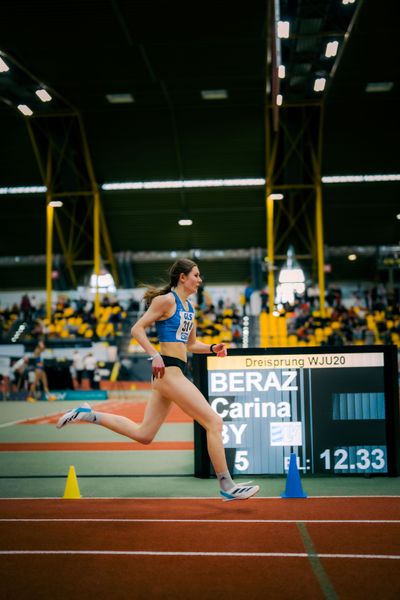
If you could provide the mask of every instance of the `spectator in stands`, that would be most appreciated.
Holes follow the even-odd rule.
[[[262,288],[260,292],[261,306],[261,311],[269,312],[268,311],[268,304],[269,294],[266,288]]]
[[[129,312],[139,312],[140,307],[140,303],[136,300],[137,299],[131,298],[128,305],[127,310]]]
[[[371,329],[367,327],[364,333],[364,340],[366,345],[373,345],[375,342],[375,333]]]
[[[73,370],[73,374],[75,377],[77,385],[77,389],[81,389],[84,370],[84,361],[78,349],[73,352],[72,364]]]
[[[334,330],[328,338],[328,345],[335,346],[343,346],[344,344],[344,340],[341,334],[338,330]]]
[[[85,357],[83,363],[84,361],[84,366],[88,380],[89,380],[89,385],[90,389],[94,389],[94,375],[97,361],[91,352],[89,352]]]
[[[31,321],[31,303],[27,294],[24,294],[21,299],[20,308],[21,317],[25,322],[30,323]]]
[[[44,342],[40,341],[36,347],[33,354],[34,366],[34,377],[30,387],[28,401],[32,402],[36,400],[35,396],[36,394],[38,385],[42,386],[46,395],[47,400],[53,400],[57,398],[51,396],[50,391],[48,385],[48,381],[44,366],[44,361],[42,355],[46,348]]]
[[[254,289],[249,279],[244,290],[244,292],[243,315],[250,314],[251,310],[250,306],[251,298],[252,295],[254,291]]]
[[[93,380],[93,389],[97,389],[96,390],[100,389],[101,373],[100,367],[98,363],[96,363],[96,366],[94,371]]]
[[[27,379],[27,375],[29,360],[29,356],[24,356],[18,360],[12,365],[11,370],[12,378],[17,390],[18,391],[22,390]]]
[[[37,300],[35,295],[32,295],[31,300],[30,298],[31,310],[31,317],[32,321],[35,321],[36,317],[37,319],[38,305]]]

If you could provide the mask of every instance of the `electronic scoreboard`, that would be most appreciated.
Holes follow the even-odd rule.
[[[283,474],[287,471],[291,451],[297,455],[298,467],[303,473],[352,475],[356,474],[399,475],[399,406],[397,356],[397,348],[393,346],[356,346],[342,348],[318,347],[230,350],[225,358],[200,355],[194,357],[194,380],[214,410],[223,420],[223,442],[226,448],[229,465],[234,475]],[[195,476],[207,477],[211,474],[204,430],[195,423]]]

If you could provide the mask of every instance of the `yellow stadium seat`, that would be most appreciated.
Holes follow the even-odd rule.
[[[315,332],[315,337],[317,341],[321,341],[323,338],[323,330],[320,328],[316,328],[314,334]]]

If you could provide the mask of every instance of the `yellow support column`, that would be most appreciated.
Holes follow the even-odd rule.
[[[51,199],[51,194],[46,194],[46,201],[47,202],[46,209],[46,316],[49,321],[51,320],[52,304],[52,276],[53,232],[53,228],[54,208],[50,205]]]
[[[99,191],[96,189],[94,192],[94,214],[93,218],[94,222],[94,271],[96,278],[96,286],[94,311],[97,319],[100,313],[100,302],[98,284],[98,280],[100,273],[100,198]]]
[[[50,323],[51,320],[52,304],[52,277],[53,255],[53,231],[54,211],[54,207],[51,206],[53,185],[52,178],[52,147],[49,143],[47,154],[46,181],[46,186],[47,190],[46,195],[46,316]]]
[[[271,316],[274,308],[275,290],[274,260],[274,201],[271,196],[271,188],[267,185],[267,243],[268,277],[269,305],[269,313]]]
[[[323,230],[322,203],[322,187],[320,182],[316,186],[316,230],[317,252],[318,277],[319,291],[320,309],[321,317],[325,318],[325,287],[324,264],[324,253]]]

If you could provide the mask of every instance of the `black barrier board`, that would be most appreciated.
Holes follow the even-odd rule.
[[[194,380],[212,407],[223,419],[223,441],[230,457],[234,475],[282,475],[287,471],[291,452],[296,452],[299,469],[305,474],[328,475],[399,475],[399,404],[397,362],[397,348],[393,346],[356,346],[343,348],[319,347],[231,350],[225,358],[200,355],[195,356]],[[195,476],[209,477],[210,466],[205,447],[206,440],[204,430],[195,424]]]

